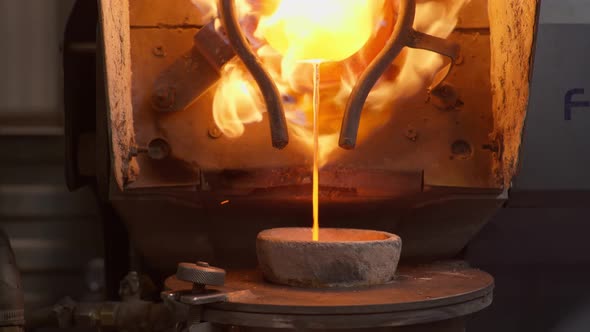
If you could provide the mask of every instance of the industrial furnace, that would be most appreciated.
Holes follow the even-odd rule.
[[[88,316],[92,326],[181,331],[232,330],[392,330],[463,331],[466,317],[487,307],[493,299],[493,277],[462,262],[461,251],[508,198],[508,190],[516,172],[528,100],[538,9],[538,1],[490,0],[347,0],[305,1],[283,0],[100,0],[98,4],[98,29],[96,47],[96,131],[88,136],[71,112],[68,124],[69,182],[73,188],[90,181],[111,212],[109,222],[124,225],[134,258],[121,285],[122,302],[89,304],[82,310],[73,309],[64,321],[71,323]],[[122,250],[107,253],[107,270],[114,271],[129,254]],[[141,293],[143,276],[152,279],[160,299],[148,299]]]

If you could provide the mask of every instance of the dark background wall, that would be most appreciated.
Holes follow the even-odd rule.
[[[23,272],[27,307],[32,308],[51,304],[65,295],[79,297],[96,285],[86,277],[88,270],[99,268],[102,251],[102,236],[94,199],[88,189],[70,194],[65,187],[63,165],[63,132],[59,46],[63,29],[72,0],[0,0],[0,74],[0,225],[9,235],[16,252],[18,263]],[[495,300],[491,307],[471,319],[469,331],[590,331],[590,279],[590,226],[588,209],[530,208],[508,208],[500,211],[475,239],[467,250],[467,257],[472,264],[489,272],[496,278]]]
[[[495,295],[493,305],[474,317],[467,331],[590,331],[590,242],[587,237],[590,232],[590,211],[586,209],[508,208],[500,211],[472,242],[467,251],[467,257],[470,263],[492,274],[496,281]]]
[[[88,288],[85,276],[88,266],[99,266],[102,253],[101,227],[98,221],[93,197],[88,190],[71,193],[67,190],[64,180],[64,158],[62,84],[60,46],[66,19],[74,0],[0,0],[0,220],[0,225],[10,237],[22,272],[27,308],[50,305],[63,296],[83,294]]]

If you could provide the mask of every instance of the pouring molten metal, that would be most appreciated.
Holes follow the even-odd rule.
[[[235,0],[241,27],[263,64],[274,80],[282,96],[290,131],[299,148],[314,150],[314,240],[318,238],[317,212],[318,196],[318,168],[325,164],[329,158],[337,158],[338,135],[343,111],[348,97],[360,74],[384,47],[395,26],[397,11],[397,0]],[[440,70],[444,63],[441,55],[423,50],[405,48],[372,90],[366,102],[363,118],[364,136],[372,132],[391,119],[396,102],[410,98],[431,84],[435,74]],[[247,124],[262,121],[265,108],[260,92],[249,73],[238,60],[234,60],[223,67],[221,80],[216,89],[213,106],[213,116],[216,124],[226,137],[238,139],[247,129]],[[425,0],[416,5],[415,30],[446,39],[456,27],[459,11],[470,0]],[[216,0],[192,0],[204,16],[217,17]],[[314,114],[314,103],[318,103],[320,96],[323,101],[321,111]],[[318,88],[314,87],[314,79],[321,75],[322,80]],[[309,62],[323,63],[321,70],[315,65],[310,67]],[[314,68],[319,71],[314,76]]]

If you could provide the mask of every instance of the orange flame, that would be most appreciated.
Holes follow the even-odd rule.
[[[322,167],[337,149],[337,141],[344,107],[352,89],[360,74],[384,46],[393,29],[396,17],[397,0],[235,0],[242,28],[286,100],[285,106],[292,139],[302,141],[310,153],[313,148],[312,119],[313,67],[300,61],[305,60],[317,60],[332,61],[322,65],[321,74],[322,78],[321,87],[322,108],[320,114],[319,163]],[[434,74],[441,68],[443,61],[440,55],[427,51],[406,48],[380,80],[369,95],[363,115],[362,127],[367,133],[390,121],[394,101],[410,98],[431,84]],[[217,88],[213,110],[215,123],[227,137],[239,137],[247,129],[247,124],[260,121],[265,110],[255,83],[239,61],[233,61],[224,68],[222,81]],[[417,3],[414,29],[443,38],[448,37],[456,25],[459,11],[470,0],[424,0]],[[217,0],[192,0],[204,16],[211,17],[217,14]],[[362,144],[362,136],[357,144]]]
[[[245,132],[245,124],[259,122],[263,119],[262,111],[263,109],[258,92],[254,86],[248,80],[248,76],[245,71],[234,62],[225,65],[222,70],[222,77],[217,87],[213,102],[213,117],[215,122],[218,127],[227,137],[232,138],[240,137]],[[232,96],[228,100],[227,96]]]
[[[359,76],[384,46],[392,32],[396,17],[397,0],[236,0],[236,6],[242,28],[285,99],[285,110],[292,138],[300,141],[312,152],[314,148],[313,121],[314,90],[313,81],[313,67],[303,62],[308,61],[325,61],[320,71],[322,79],[319,92],[322,100],[322,107],[317,119],[319,128],[317,159],[314,170],[324,165],[337,149],[339,131],[345,104]],[[431,84],[435,74],[443,65],[442,56],[428,51],[405,48],[372,90],[366,102],[362,125],[366,132],[371,132],[391,119],[393,102],[412,97]],[[258,89],[250,76],[239,61],[232,61],[223,68],[222,79],[216,89],[213,106],[213,116],[216,124],[227,137],[234,138],[241,136],[249,123],[262,121],[262,115],[265,110]],[[460,10],[471,0],[422,0],[417,4],[414,28],[419,31],[443,38],[448,37],[456,26]],[[216,0],[192,0],[204,16],[211,17],[217,13]],[[357,144],[362,144],[362,135]]]
[[[312,60],[329,61],[341,61],[351,56],[364,46],[373,32],[375,25],[381,14],[384,0],[361,1],[357,0],[283,0],[276,2],[276,10],[269,16],[261,16],[255,36],[267,40],[269,45],[290,61]]]

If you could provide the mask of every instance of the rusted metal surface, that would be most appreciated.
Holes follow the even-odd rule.
[[[365,70],[354,87],[348,100],[344,113],[339,141],[339,146],[345,149],[351,149],[355,148],[361,116],[368,95],[379,79],[399,54],[404,47],[418,48],[435,52],[450,58],[451,62],[436,74],[432,87],[438,86],[448,75],[459,54],[459,45],[451,41],[416,31],[413,28],[416,6],[415,0],[399,0],[398,16],[394,30],[385,47]]]
[[[454,86],[462,105],[447,111],[440,111],[428,98],[426,91],[409,100],[385,108],[380,116],[385,116],[382,128],[376,130],[352,151],[334,151],[326,167],[339,167],[358,170],[411,171],[424,172],[426,184],[462,187],[492,187],[497,185],[496,177],[492,170],[492,160],[498,153],[481,147],[490,144],[489,134],[493,126],[491,111],[490,82],[486,78],[489,73],[489,36],[485,34],[456,32],[450,38],[461,44],[464,60],[450,75],[447,81]],[[133,93],[135,129],[138,146],[145,146],[155,137],[165,138],[171,145],[174,157],[183,160],[205,172],[227,170],[245,170],[307,167],[311,165],[311,154],[306,146],[294,138],[284,150],[278,151],[268,144],[270,138],[266,115],[262,122],[248,125],[243,136],[234,140],[223,136],[213,139],[208,135],[213,121],[211,107],[213,94],[209,91],[182,112],[159,114],[151,110],[151,95],[152,83],[159,73],[181,56],[192,44],[196,29],[173,30],[167,29],[132,29]],[[462,139],[470,143],[474,152],[468,159],[454,159],[451,150],[451,144],[458,139]],[[157,57],[152,54],[152,48],[162,46],[166,52],[166,57]],[[412,126],[416,136],[414,141],[405,136],[408,126]],[[369,136],[362,125],[359,130],[361,135]]]
[[[181,56],[170,66],[160,73],[154,83],[152,101],[153,108],[158,111],[182,111],[215,84],[219,80],[222,66],[235,56],[232,48],[224,38],[216,32],[213,21],[197,31],[194,37],[194,45],[192,49]],[[161,46],[154,46],[152,53],[158,57],[166,57],[166,50]]]
[[[250,46],[239,25],[234,0],[219,0],[219,8],[221,21],[224,27],[231,45],[238,56],[252,75],[258,86],[264,98],[270,126],[272,146],[278,149],[283,149],[289,142],[288,130],[282,98],[277,86],[268,72],[267,72],[262,63]]]
[[[323,202],[347,198],[362,197],[366,199],[378,199],[398,197],[417,194],[422,192],[423,176],[422,172],[395,172],[375,170],[360,170],[329,167],[320,171],[321,182],[320,187],[320,196]],[[311,197],[311,169],[301,167],[299,168],[279,168],[271,170],[266,169],[226,171],[218,173],[204,173],[202,177],[211,191],[233,196],[269,197],[276,199],[306,199]]]
[[[177,188],[189,187],[196,188],[200,183],[200,173],[190,165],[183,161],[178,159],[169,157],[161,159],[155,159],[146,154],[139,154],[137,157],[138,162],[142,165],[141,176],[134,182],[126,186],[126,189],[132,190],[135,189],[176,187]]]
[[[280,206],[289,207],[296,200],[302,202],[295,209],[305,211],[311,185],[307,164],[311,165],[310,154],[304,145],[294,140],[288,147],[279,152],[268,146],[269,137],[267,118],[261,123],[248,125],[244,136],[235,140],[226,137],[210,138],[212,93],[208,92],[183,112],[171,114],[157,114],[151,111],[151,85],[157,75],[192,47],[197,28],[143,28],[133,27],[131,31],[132,40],[134,117],[138,146],[145,146],[156,137],[163,137],[170,143],[173,162],[159,163],[146,156],[139,156],[142,172],[137,181],[127,188],[136,190],[132,197],[146,195],[141,189],[149,188],[151,196],[198,204],[217,204],[226,198],[232,201],[224,207],[255,203],[261,207],[263,201],[289,203]],[[383,110],[395,114],[353,151],[337,151],[324,168],[320,185],[323,202],[363,202],[369,206],[380,204],[392,206],[388,214],[400,214],[398,207],[410,205],[417,201],[428,201],[430,196],[422,191],[422,175],[425,184],[452,187],[488,188],[496,186],[495,176],[491,170],[491,161],[498,153],[482,147],[490,143],[488,134],[493,126],[489,82],[486,78],[489,72],[489,35],[478,32],[471,33],[456,32],[450,38],[462,44],[464,60],[449,77],[462,106],[441,111],[425,92],[411,100]],[[443,252],[445,256],[458,252],[486,219],[472,216],[470,221],[458,214],[444,214],[448,228],[432,222],[421,222],[416,225],[428,224],[429,230],[435,231],[468,230],[429,250],[419,244],[425,237],[408,225],[404,230],[416,245],[407,253],[414,258]],[[472,152],[466,156],[455,156],[452,144],[458,140],[468,142]],[[384,227],[395,228],[398,215],[390,217],[391,224]],[[153,50],[159,46],[166,56],[155,56]],[[173,192],[160,189],[171,186],[182,190]],[[414,139],[407,138],[406,133],[411,125]],[[195,211],[186,213],[187,220],[193,220]],[[498,205],[493,203],[494,208],[485,209],[485,216]],[[406,172],[413,175],[408,177],[395,175]],[[377,197],[373,202],[367,202],[367,197]],[[294,221],[291,225],[308,223]]]
[[[338,228],[321,228],[319,235],[319,241],[312,241],[312,228],[277,228],[263,231],[258,234],[256,242],[257,254],[259,266],[266,279],[274,283],[291,286],[320,288],[325,287],[354,287],[385,284],[393,280],[399,260],[402,247],[402,240],[396,235],[381,231]]]
[[[492,299],[493,279],[489,274],[457,262],[448,262],[417,266],[400,266],[396,279],[387,285],[350,289],[306,289],[275,285],[265,282],[258,271],[230,271],[224,290],[230,292],[227,302],[207,305],[203,313],[204,320],[215,323],[264,327],[301,328],[356,328],[386,326],[400,326],[438,321],[466,315],[481,310],[489,305]],[[180,282],[173,277],[166,280],[166,287],[173,290],[189,289],[191,284]]]
[[[198,203],[202,199],[207,202],[207,196],[221,196],[231,198],[246,198],[250,200],[263,200],[268,199],[286,201],[311,199],[311,171],[307,168],[288,168],[245,170],[230,170],[204,173],[180,160],[169,156],[168,146],[157,148],[152,141],[147,148],[139,148],[137,159],[143,164],[142,176],[135,182],[127,186],[127,189],[139,194],[138,190],[151,188],[190,189],[191,193],[183,198]],[[321,180],[319,196],[324,203],[365,200],[377,200],[392,199],[417,195],[423,192],[423,172],[395,172],[375,170],[360,170],[330,167],[320,171]],[[181,189],[175,197],[183,196]]]
[[[464,10],[460,17],[459,30],[449,38],[462,45],[462,62],[450,75],[448,80],[455,88],[458,103],[447,111],[441,111],[437,106],[437,98],[421,93],[414,98],[384,108],[382,118],[383,127],[369,134],[361,126],[359,134],[368,138],[360,143],[353,152],[335,151],[328,165],[363,170],[424,171],[426,184],[462,187],[499,187],[498,174],[491,164],[500,152],[482,148],[492,144],[488,136],[492,129],[491,103],[489,77],[489,36],[482,20],[476,30],[468,30],[474,25],[460,26],[475,12],[485,10],[485,5],[479,1]],[[268,118],[266,113],[262,122],[248,125],[243,136],[235,139],[210,135],[213,122],[211,108],[213,93],[207,92],[184,111],[173,114],[158,114],[152,111],[152,87],[158,76],[195,45],[193,37],[199,29],[192,3],[188,0],[178,0],[176,11],[168,10],[173,6],[152,1],[131,1],[130,10],[133,76],[133,117],[137,146],[145,146],[157,136],[168,140],[173,151],[173,157],[191,166],[196,177],[200,171],[243,170],[304,167],[311,164],[309,148],[295,139],[284,149],[279,152],[269,146]],[[455,158],[450,148],[455,140],[466,140],[474,152],[466,158]],[[153,172],[143,172],[131,187],[138,188],[142,182],[149,187],[172,186],[157,178],[151,179]],[[198,76],[208,77],[206,64]],[[411,139],[405,135],[411,126]],[[151,160],[139,160],[140,165]],[[167,88],[163,96],[169,95]]]
[[[220,69],[230,60],[235,57],[235,53],[228,40],[218,32],[216,30],[214,22],[211,22],[200,29],[198,33],[195,36],[195,47],[203,54],[210,65],[218,69]]]
[[[457,25],[457,29],[481,29],[485,30],[489,28],[488,7],[488,0],[470,0],[465,6],[459,18]]]
[[[423,167],[425,184],[461,187],[492,187],[499,186],[491,164],[492,160],[497,157],[499,153],[483,148],[490,143],[489,134],[492,130],[490,85],[488,77],[489,67],[489,36],[481,34],[463,33],[457,32],[448,37],[463,46],[464,62],[451,72],[446,82],[453,85],[461,105],[445,111],[438,108],[433,96],[424,91],[410,101],[396,106],[392,118],[383,129],[375,132],[368,141],[358,145],[355,150],[338,152],[328,164],[337,163],[351,167],[365,165],[379,165],[383,168],[407,168],[411,165]],[[467,159],[456,158],[452,152],[452,143],[459,139],[463,139],[471,145],[473,152]],[[415,140],[408,139],[406,135],[409,125],[416,136]],[[360,133],[367,132],[361,124]],[[380,150],[381,156],[376,155],[376,150]]]

